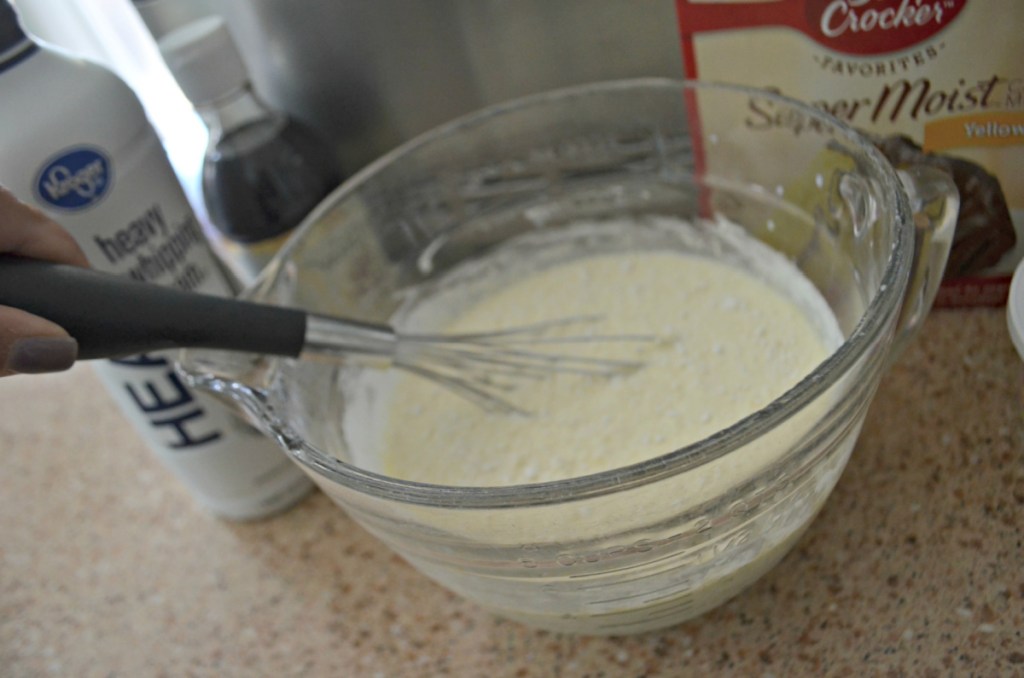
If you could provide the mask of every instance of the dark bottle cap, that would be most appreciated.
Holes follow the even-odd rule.
[[[9,49],[23,42],[27,39],[25,33],[19,23],[17,15],[14,9],[8,0],[0,0],[0,58]]]

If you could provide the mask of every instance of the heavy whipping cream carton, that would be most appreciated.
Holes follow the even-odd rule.
[[[209,294],[229,296],[233,291],[208,245],[159,140],[132,90],[108,70],[34,42],[21,30],[10,4],[0,0],[0,179],[0,184],[65,227],[80,245],[94,268],[148,282]],[[187,387],[175,371],[172,356],[161,352],[92,363],[99,377],[147,446],[184,484],[201,504],[216,514],[231,519],[255,519],[289,508],[312,489],[311,481],[270,441],[214,400]],[[89,450],[81,450],[81,464],[89,464]]]
[[[927,163],[950,171],[962,196],[952,250],[936,306],[1004,305],[1014,268],[1024,255],[1024,2],[969,0],[763,0],[755,2],[676,0],[686,78],[735,83],[769,89],[810,103],[869,135],[894,164]],[[783,124],[763,102],[751,101],[747,121],[753,128]]]

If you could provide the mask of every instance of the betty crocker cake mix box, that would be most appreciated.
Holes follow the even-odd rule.
[[[936,306],[1004,305],[1014,265],[1024,257],[1024,0],[762,0],[754,3],[723,0],[676,0],[686,78],[744,84],[777,91],[824,109],[848,124],[870,134],[893,163],[924,162],[949,170],[959,188],[961,201],[953,245]],[[748,125],[772,124],[771,113],[751,102]]]

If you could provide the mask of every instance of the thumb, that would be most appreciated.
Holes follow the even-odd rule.
[[[70,368],[75,361],[78,351],[77,342],[66,333],[59,325],[21,310],[0,305],[0,377],[21,373],[30,374],[61,371]]]

